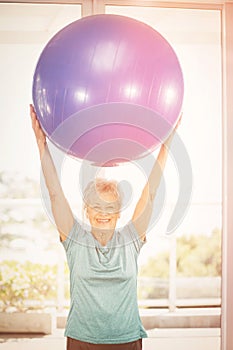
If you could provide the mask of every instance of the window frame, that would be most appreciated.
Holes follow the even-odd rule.
[[[233,31],[233,0],[205,0],[201,2],[196,0],[179,0],[179,2],[172,0],[168,1],[164,0],[158,1],[145,0],[141,1],[135,0],[81,0],[77,1],[73,0],[58,1],[40,0],[33,1],[23,0],[11,1],[0,1],[0,3],[13,3],[50,4],[82,4],[82,17],[105,12],[105,6],[109,5],[128,6],[141,6],[171,8],[208,10],[221,10],[222,62],[222,99],[223,103],[222,112],[222,158],[223,162],[222,173],[222,216],[223,220],[222,235],[222,298],[221,337],[221,350],[233,348],[233,340],[231,332],[233,325],[233,304],[231,299],[233,294],[233,275],[230,269],[233,264],[233,256],[232,252],[233,242],[233,235],[230,234],[233,232],[233,216],[231,216],[231,209],[233,206],[233,159],[231,153],[233,146],[233,139],[231,136],[231,130],[233,130],[233,100],[231,96],[233,89],[233,38],[231,34]]]

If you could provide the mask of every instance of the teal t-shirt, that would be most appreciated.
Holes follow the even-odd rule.
[[[98,344],[110,344],[131,342],[147,336],[146,332],[142,325],[139,314],[137,299],[137,274],[138,270],[137,259],[141,248],[144,243],[140,238],[131,220],[123,229],[114,232],[112,239],[103,247],[94,237],[91,232],[84,230],[76,219],[74,225],[68,237],[62,243],[66,251],[68,264],[70,271],[70,290],[71,304],[66,326],[65,335],[66,336],[86,342]]]

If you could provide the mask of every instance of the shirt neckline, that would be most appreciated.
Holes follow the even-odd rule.
[[[91,237],[94,243],[94,246],[99,249],[106,250],[110,248],[114,245],[116,234],[116,229],[115,229],[111,238],[107,243],[105,246],[101,245],[101,244],[94,236],[90,230],[86,230],[87,234]]]

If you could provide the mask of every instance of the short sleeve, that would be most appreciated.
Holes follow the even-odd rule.
[[[68,252],[72,245],[78,241],[79,232],[81,228],[81,227],[76,218],[74,218],[74,223],[72,228],[65,240],[61,242],[65,250]]]
[[[125,227],[124,230],[125,230],[124,235],[126,235],[127,242],[133,244],[134,247],[137,253],[139,253],[142,247],[146,242],[146,240],[143,240],[140,236],[133,223],[131,219]]]

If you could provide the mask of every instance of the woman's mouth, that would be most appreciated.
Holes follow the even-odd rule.
[[[107,218],[97,218],[96,221],[101,224],[105,224],[110,222],[111,219]]]

